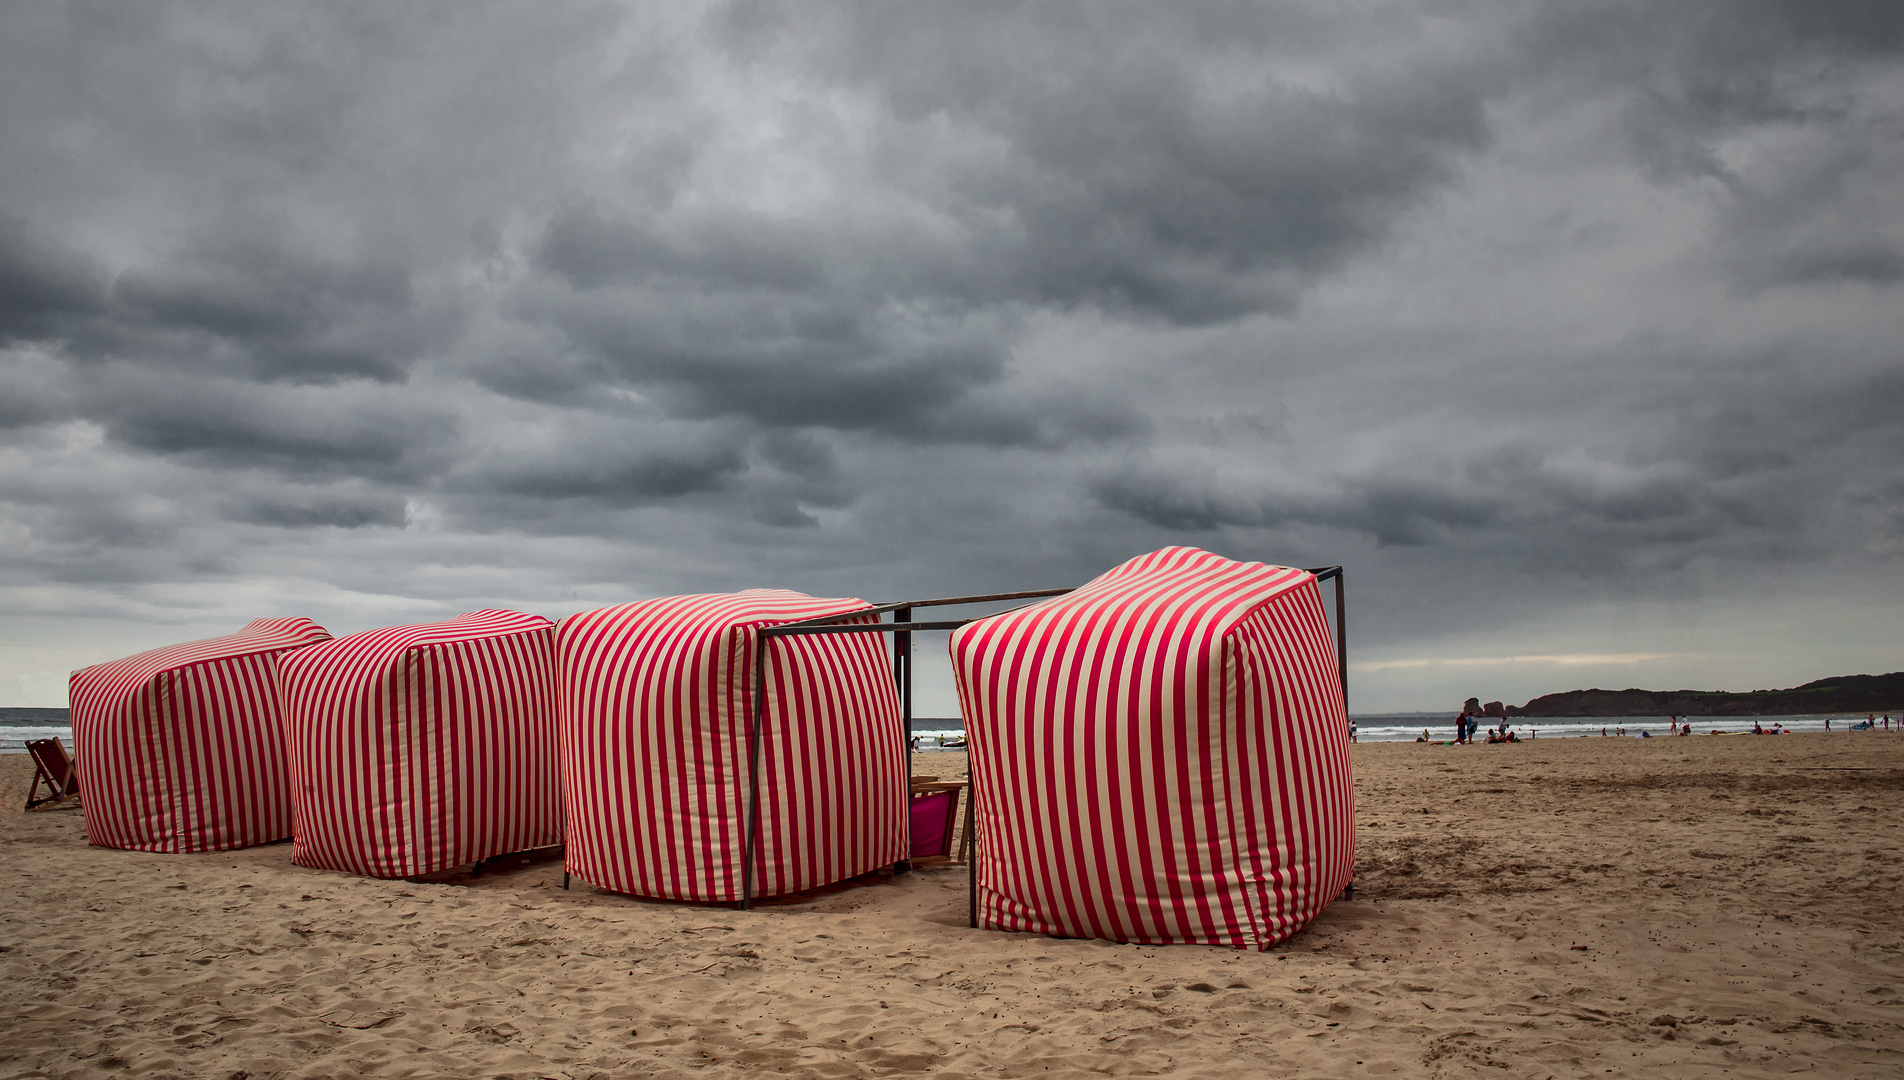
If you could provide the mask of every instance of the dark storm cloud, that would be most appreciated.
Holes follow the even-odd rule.
[[[105,283],[103,272],[81,254],[40,243],[30,236],[25,220],[0,213],[0,346],[18,342],[58,338],[67,328],[96,314],[104,305]]]
[[[245,501],[235,501],[228,511],[228,519],[247,523],[290,529],[324,527],[355,529],[375,526],[398,527],[406,523],[405,505],[401,499],[386,497],[350,497],[321,492],[304,492],[293,489]]]
[[[1855,284],[1886,286],[1904,280],[1904,231],[1898,224],[1904,203],[1892,190],[1874,190],[1871,180],[1904,165],[1904,153],[1875,158],[1869,148],[1853,146],[1810,147],[1803,163],[1742,193],[1727,211],[1721,253],[1734,280],[1751,290],[1780,286]]]
[[[374,384],[345,384],[327,387],[280,387],[207,377],[186,377],[133,370],[112,370],[87,395],[86,413],[100,422],[110,440],[132,449],[188,458],[212,469],[268,469],[288,474],[358,475],[389,481],[417,480],[441,470],[456,450],[455,417],[419,398],[386,395]]]
[[[1010,313],[935,304],[901,304],[820,289],[765,290],[752,281],[737,286],[710,270],[704,278],[646,289],[592,288],[583,293],[541,292],[516,298],[513,311],[528,322],[562,331],[563,345],[547,364],[486,364],[476,374],[491,389],[534,400],[578,402],[592,384],[638,388],[673,416],[693,418],[740,416],[771,429],[823,428],[874,433],[920,442],[972,441],[995,445],[1060,445],[1126,437],[1145,428],[1141,415],[1123,403],[1074,394],[1033,401],[1020,395],[992,393],[1008,378],[1017,319]]]
[[[267,381],[326,382],[349,378],[398,379],[415,358],[429,320],[415,308],[407,270],[392,261],[333,262],[273,245],[245,243],[192,253],[125,272],[114,282],[110,324],[93,334],[113,355],[168,359],[185,367],[213,366],[229,373]]]
[[[1526,58],[1549,66],[1563,86],[1620,101],[1624,130],[1637,160],[1662,181],[1710,179],[1727,192],[1717,246],[1735,282],[1748,289],[1845,281],[1884,285],[1904,279],[1904,237],[1895,225],[1904,207],[1888,180],[1901,166],[1892,70],[1904,49],[1904,6],[1875,0],[1812,3],[1805,0],[1752,0],[1746,3],[1634,4],[1624,2],[1554,5],[1527,23]],[[1766,166],[1746,167],[1738,139],[1772,139],[1785,144]]]
[[[1614,0],[1610,2],[1555,4],[1529,10],[1520,44],[1525,59],[1589,92],[1623,99],[1626,132],[1644,162],[1662,175],[1693,174],[1736,180],[1736,172],[1717,155],[1711,140],[1727,130],[1777,124],[1830,124],[1855,116],[1864,105],[1853,82],[1863,64],[1889,65],[1904,48],[1904,10],[1883,0],[1748,0],[1736,3],[1711,0],[1666,6]]]
[[[1370,468],[1330,467],[1268,479],[1235,474],[1234,461],[1208,454],[1122,467],[1099,476],[1091,490],[1100,505],[1160,529],[1205,534],[1241,529],[1285,534],[1318,529],[1363,538],[1376,546],[1486,552],[1488,561],[1540,573],[1558,570],[1597,576],[1674,570],[1701,556],[1776,560],[1822,556],[1842,543],[1832,535],[1855,518],[1886,518],[1898,512],[1890,479],[1904,474],[1894,449],[1904,443],[1904,375],[1895,369],[1862,376],[1761,357],[1753,372],[1714,374],[1696,392],[1664,393],[1600,413],[1581,431],[1576,418],[1558,419],[1529,435],[1518,420],[1505,421],[1509,435],[1495,435],[1496,425],[1463,424],[1456,439],[1429,457],[1411,461],[1386,456]],[[1533,414],[1567,418],[1563,402],[1549,400]]]
[[[718,447],[661,449],[646,453],[598,453],[552,460],[514,460],[484,478],[495,491],[541,499],[587,498],[614,507],[624,507],[720,489],[742,470],[745,461],[736,447]]]
[[[1336,68],[1325,86],[1277,76],[1276,61],[1350,43],[1355,31],[1293,6],[1207,5],[1165,10],[1138,4],[993,8],[983,20],[957,10],[905,11],[867,4],[819,18],[817,34],[794,30],[805,18],[746,4],[727,23],[731,46],[750,59],[794,55],[817,79],[858,88],[890,107],[893,126],[970,139],[974,153],[931,181],[934,201],[962,230],[960,247],[919,277],[937,291],[977,300],[1097,306],[1131,315],[1193,325],[1292,308],[1309,282],[1385,236],[1395,219],[1450,178],[1460,157],[1487,142],[1483,91],[1455,58],[1424,52],[1385,70],[1372,65]],[[890,143],[895,156],[908,150],[902,133]]]
[[[0,431],[33,426],[61,420],[71,415],[70,374],[65,364],[43,353],[34,354],[23,350],[13,354],[7,362],[0,362]]]
[[[807,86],[785,122],[810,125],[852,159],[826,163],[848,185],[793,213],[732,200],[710,179],[720,156],[669,133],[651,146],[662,186],[571,202],[552,213],[529,252],[543,280],[528,280],[507,302],[514,319],[561,335],[545,363],[479,363],[476,376],[492,389],[537,400],[576,400],[592,382],[636,387],[679,417],[743,416],[768,427],[869,431],[911,440],[1057,447],[1136,437],[1149,429],[1141,410],[1107,397],[1026,403],[998,390],[1009,382],[1025,311],[1091,311],[1166,325],[1197,326],[1292,310],[1315,280],[1386,238],[1395,221],[1455,177],[1460,159],[1488,143],[1482,88],[1455,55],[1408,56],[1398,66],[1345,68],[1314,85],[1274,75],[1272,59],[1350,43],[1353,35],[1311,15],[1213,7],[1163,19],[1143,8],[1079,9],[1051,18],[993,12],[1006,26],[933,12],[816,9],[803,15],[738,5],[719,22],[724,61]],[[869,110],[844,130],[822,102],[847,93]]]

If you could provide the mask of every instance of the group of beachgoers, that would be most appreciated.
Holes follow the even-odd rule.
[[[1456,729],[1452,744],[1470,744],[1475,742],[1480,719],[1465,710],[1455,719]],[[1489,729],[1483,740],[1488,744],[1519,742],[1523,740],[1504,716],[1498,725]],[[1846,731],[1893,731],[1892,720],[1887,712],[1882,717],[1870,713],[1865,721],[1851,724]],[[1669,732],[1675,736],[1691,736],[1694,732],[1690,719],[1674,715],[1669,718]],[[1759,735],[1792,734],[1791,730],[1775,721],[1768,727],[1755,720],[1750,734]],[[1602,737],[1624,737],[1629,733],[1623,726],[1602,726]],[[1432,742],[1429,730],[1424,728],[1415,743]],[[1904,714],[1900,714],[1897,730],[1904,731]],[[1652,738],[1651,732],[1640,730],[1637,737]],[[1831,719],[1825,719],[1825,731],[1832,731]],[[1714,735],[1729,734],[1716,728],[1707,733]],[[1351,720],[1352,742],[1354,725]]]
[[[1850,724],[1846,730],[1855,731],[1871,731],[1882,730],[1888,732],[1892,730],[1890,714],[1885,713],[1880,720],[1875,714],[1867,714],[1866,721]],[[1832,731],[1830,718],[1825,718],[1825,731]],[[1900,715],[1899,729],[1904,731],[1904,715]]]
[[[1452,742],[1456,744],[1470,744],[1476,741],[1476,733],[1479,726],[1479,719],[1465,710],[1456,719],[1456,734]],[[1520,735],[1512,730],[1511,722],[1503,716],[1498,725],[1489,729],[1484,740],[1486,744],[1515,743],[1522,741]],[[1429,731],[1425,728],[1415,742],[1420,743],[1430,742]],[[1534,736],[1530,730],[1529,739]]]
[[[1850,724],[1846,730],[1853,731],[1892,731],[1891,718],[1887,712],[1880,718],[1874,713],[1867,715],[1866,721]],[[1775,721],[1768,727],[1755,720],[1750,734],[1763,735],[1792,734],[1792,730]],[[1675,716],[1670,718],[1673,733],[1677,735],[1689,735],[1693,732],[1690,720]],[[1833,730],[1831,717],[1824,720],[1824,730],[1829,733]],[[1717,735],[1729,733],[1718,729],[1710,729],[1709,734]],[[1904,716],[1900,716],[1900,728],[1904,728]]]

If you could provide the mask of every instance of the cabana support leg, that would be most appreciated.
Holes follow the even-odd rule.
[[[1345,615],[1344,572],[1338,566],[1334,582],[1336,618],[1336,636],[1339,676],[1342,687],[1345,715],[1348,708],[1346,641]]]
[[[964,834],[961,838],[961,860],[966,863],[968,875],[968,914],[970,927],[976,930],[979,926],[977,896],[977,864],[978,846],[974,831],[976,814],[975,810],[978,788],[971,775],[969,764],[971,752],[968,739],[968,782]]]
[[[904,740],[906,749],[904,757],[904,782],[902,786],[902,798],[910,800],[910,782],[913,771],[912,665],[911,634],[906,631],[897,631],[893,633],[894,643],[895,671],[900,699]],[[896,609],[893,613],[894,624],[911,622],[911,607]],[[913,869],[909,857],[897,861],[892,868],[896,872],[906,872]],[[903,818],[907,823],[907,851],[911,852],[910,815],[909,811]]]
[[[761,719],[764,708],[764,668],[767,652],[767,636],[757,634],[753,680],[753,706],[749,729],[749,787],[746,822],[746,836],[743,855],[741,909],[750,910],[753,893],[753,869],[758,847],[759,787],[759,770]]]

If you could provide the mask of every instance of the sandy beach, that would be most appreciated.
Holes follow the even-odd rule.
[[[1826,735],[1544,740],[1505,747],[1363,744],[1354,749],[1359,805],[1358,894],[1269,954],[1057,940],[965,928],[965,869],[952,865],[870,880],[748,911],[636,901],[578,885],[565,893],[556,862],[431,885],[362,879],[292,867],[288,842],[219,855],[163,856],[88,848],[77,809],[22,813],[30,759],[0,757],[0,867],[9,899],[0,915],[1,1077],[603,1077],[784,1075],[804,1077],[1328,1076],[1904,1076],[1904,847],[1904,736]],[[962,776],[962,754],[929,754],[915,771]]]

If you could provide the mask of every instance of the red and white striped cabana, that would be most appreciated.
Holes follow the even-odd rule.
[[[390,627],[340,638],[295,654],[282,665],[285,722],[292,773],[295,864],[378,877],[403,877],[434,873],[494,856],[560,844],[562,829],[555,726],[553,623],[541,616],[485,609],[437,623]]]
[[[668,597],[581,613],[562,620],[558,632],[567,824],[566,869],[608,891],[692,901],[740,901],[749,883],[753,897],[786,894],[846,879],[907,858],[907,752],[894,679],[879,635],[862,633],[770,638],[765,648],[764,708],[759,731],[759,839],[751,875],[744,873],[751,775],[749,758],[758,629],[868,607],[857,599],[820,599],[789,591],[756,589],[737,593]]]
[[[72,672],[69,695],[77,765],[83,780],[83,805],[88,841],[102,847],[172,853],[231,849],[280,840],[291,834],[291,813],[278,693],[278,660],[284,653],[329,639],[329,632],[304,617],[255,619],[237,634],[160,648]]]
[[[1264,950],[1305,926],[1349,884],[1353,866],[1353,796],[1342,685],[1315,575],[1305,570],[1232,561],[1195,548],[1173,547],[1131,560],[1068,595],[969,624],[954,633],[950,646],[969,738],[976,804],[978,925],[996,929],[1145,943],[1196,943]]]

